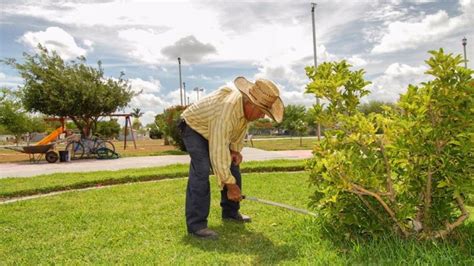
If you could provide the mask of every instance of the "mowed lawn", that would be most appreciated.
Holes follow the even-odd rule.
[[[322,265],[384,264],[395,265],[427,264],[432,265],[472,264],[474,255],[473,235],[474,231],[474,220],[462,229],[462,233],[452,241],[419,242],[414,240],[402,240],[392,237],[370,240],[336,241],[315,223],[315,218],[250,201],[242,201],[242,212],[252,216],[253,223],[242,225],[230,222],[224,222],[220,219],[219,192],[211,176],[212,202],[209,226],[221,234],[218,241],[202,241],[187,235],[184,222],[185,178],[154,182],[134,183],[84,191],[69,192],[64,194],[0,205],[0,264],[116,264],[216,264],[245,265],[253,264]],[[304,172],[245,173],[244,178],[244,194],[285,203],[306,209],[312,189],[308,185],[308,174]]]
[[[312,150],[317,141],[317,138],[302,138],[300,143],[300,137],[287,137],[283,138],[253,139],[253,147],[249,141],[245,141],[245,146],[250,147],[271,151],[286,150]]]

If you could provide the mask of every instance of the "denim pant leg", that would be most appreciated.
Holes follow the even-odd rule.
[[[191,158],[186,196],[186,205],[185,209],[187,229],[190,233],[200,230],[207,227],[208,217],[210,209],[210,184],[209,180],[210,168],[210,163],[208,141],[198,133],[188,126],[186,126],[183,131],[183,140],[187,150]]]
[[[240,203],[229,200],[227,196],[227,189],[224,185],[224,189],[221,192],[221,202],[220,204],[222,208],[222,216],[225,217],[234,217],[238,214],[240,207]],[[242,185],[241,178],[240,167],[235,165],[232,163],[230,167],[230,170],[232,174],[236,180],[236,183],[241,190],[242,190]]]

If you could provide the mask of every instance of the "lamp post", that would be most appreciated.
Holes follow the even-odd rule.
[[[197,100],[199,100],[199,91],[201,91],[202,93],[203,89],[201,88],[196,87],[192,90],[196,91],[197,95]]]
[[[185,82],[183,82],[183,94],[184,98],[183,96],[184,101],[184,105],[186,105],[186,98],[187,100],[186,95],[186,89]]]
[[[312,22],[313,38],[313,42],[314,62],[314,68],[316,72],[317,64],[317,56],[316,39],[316,35],[315,16],[315,9],[317,4],[315,3],[311,3],[312,9],[311,7],[312,17]],[[319,121],[317,124],[317,133],[318,141],[320,140],[321,134],[321,129]],[[316,102],[319,106],[320,102],[320,101],[318,97],[316,97]]]
[[[179,71],[179,77],[180,93],[180,100],[181,106],[183,105],[183,101],[182,86],[181,70],[181,59],[182,58],[178,57]]]
[[[462,40],[462,42],[464,53],[464,61],[465,67],[467,70],[467,63],[466,50],[467,40],[465,36]]]

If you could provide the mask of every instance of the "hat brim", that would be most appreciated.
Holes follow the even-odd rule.
[[[235,86],[250,99],[251,102],[255,105],[267,115],[276,122],[278,123],[282,122],[284,110],[284,105],[280,97],[278,97],[271,107],[272,108],[268,108],[260,104],[249,92],[250,88],[254,86],[255,84],[249,81],[243,77],[237,77],[234,81]]]

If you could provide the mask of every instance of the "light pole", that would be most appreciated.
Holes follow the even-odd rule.
[[[183,101],[182,86],[181,70],[181,59],[182,58],[178,57],[179,71],[179,77],[180,93],[180,100],[181,106],[183,105]]]
[[[467,70],[467,63],[466,50],[467,40],[465,36],[462,40],[462,42],[464,53],[464,61],[465,67]]]
[[[196,91],[197,95],[197,100],[199,100],[199,91],[201,91],[202,93],[203,89],[201,88],[196,87],[192,90]]]
[[[184,105],[186,105],[186,89],[185,82],[183,82],[183,91],[184,99],[183,97],[184,101]]]
[[[313,38],[313,42],[314,62],[314,68],[316,72],[317,64],[317,56],[316,39],[316,35],[315,16],[315,9],[317,4],[315,3],[311,3],[312,9],[311,7],[312,17],[312,22]],[[317,133],[318,141],[320,140],[321,134],[321,129],[319,121],[317,124]],[[318,97],[316,97],[316,102],[318,106],[320,103],[320,101]]]

